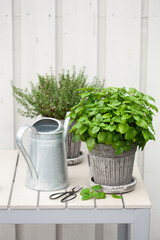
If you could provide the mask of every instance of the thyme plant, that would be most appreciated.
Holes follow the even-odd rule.
[[[38,75],[38,83],[34,84],[35,83],[30,82],[30,91],[28,88],[22,89],[17,87],[12,83],[13,94],[17,102],[20,106],[17,111],[23,116],[33,118],[39,115],[59,119],[64,119],[67,111],[68,111],[75,105],[80,101],[80,90],[76,90],[79,89],[84,88],[88,86],[87,81],[87,77],[83,69],[77,73],[74,67],[72,73],[69,70],[61,72],[58,79],[52,74]],[[96,78],[91,85],[99,87],[103,87],[103,82],[101,82]]]

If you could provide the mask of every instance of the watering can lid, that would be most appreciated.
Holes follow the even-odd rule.
[[[43,118],[37,121],[33,124],[33,127],[35,127],[38,133],[45,134],[55,134],[59,132],[63,132],[64,130],[63,123],[59,120],[52,118]]]

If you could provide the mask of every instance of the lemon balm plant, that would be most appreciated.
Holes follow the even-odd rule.
[[[152,111],[158,111],[155,105],[151,103],[154,99],[150,96],[144,94],[133,88],[130,88],[127,92],[126,88],[115,88],[112,87],[99,90],[93,88],[89,88],[83,89],[83,93],[81,93],[81,101],[75,106],[71,110],[70,116],[72,120],[70,121],[76,120],[76,124],[72,128],[70,132],[74,132],[74,138],[76,141],[80,139],[86,142],[89,150],[92,151],[96,143],[98,144],[102,143],[108,145],[112,145],[116,152],[116,154],[120,154],[131,149],[131,146],[134,142],[142,151],[147,141],[151,140],[155,140],[154,134],[155,132],[152,123],[154,112]]]
[[[94,183],[109,186],[118,186],[131,184],[133,179],[132,177],[134,158],[137,147],[143,150],[144,147],[149,140],[155,140],[155,132],[152,124],[154,111],[158,111],[155,105],[153,104],[154,100],[151,96],[144,94],[133,88],[126,90],[126,88],[118,88],[110,87],[105,89],[85,88],[81,94],[81,101],[75,106],[71,110],[70,116],[72,121],[76,121],[76,124],[72,127],[71,131],[74,135],[74,140],[77,141],[80,139],[86,143],[89,151],[89,160],[92,174],[91,179]]]

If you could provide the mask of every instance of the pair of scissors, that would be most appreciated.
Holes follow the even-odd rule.
[[[57,193],[55,193],[49,196],[51,197],[48,197],[52,200],[54,200],[64,196],[65,197],[61,199],[62,204],[64,202],[65,202],[69,201],[75,198],[76,198],[77,194],[75,194],[83,188],[84,187],[82,187],[77,186],[73,188],[69,191]]]

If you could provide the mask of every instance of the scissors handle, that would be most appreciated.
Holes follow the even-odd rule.
[[[76,196],[76,193],[67,193],[69,194],[65,197],[61,199],[62,204],[63,202],[67,202],[75,198],[76,198],[77,194]]]
[[[57,199],[67,194],[69,192],[61,192],[59,193],[55,193],[51,195],[50,196],[49,198],[53,200]]]

